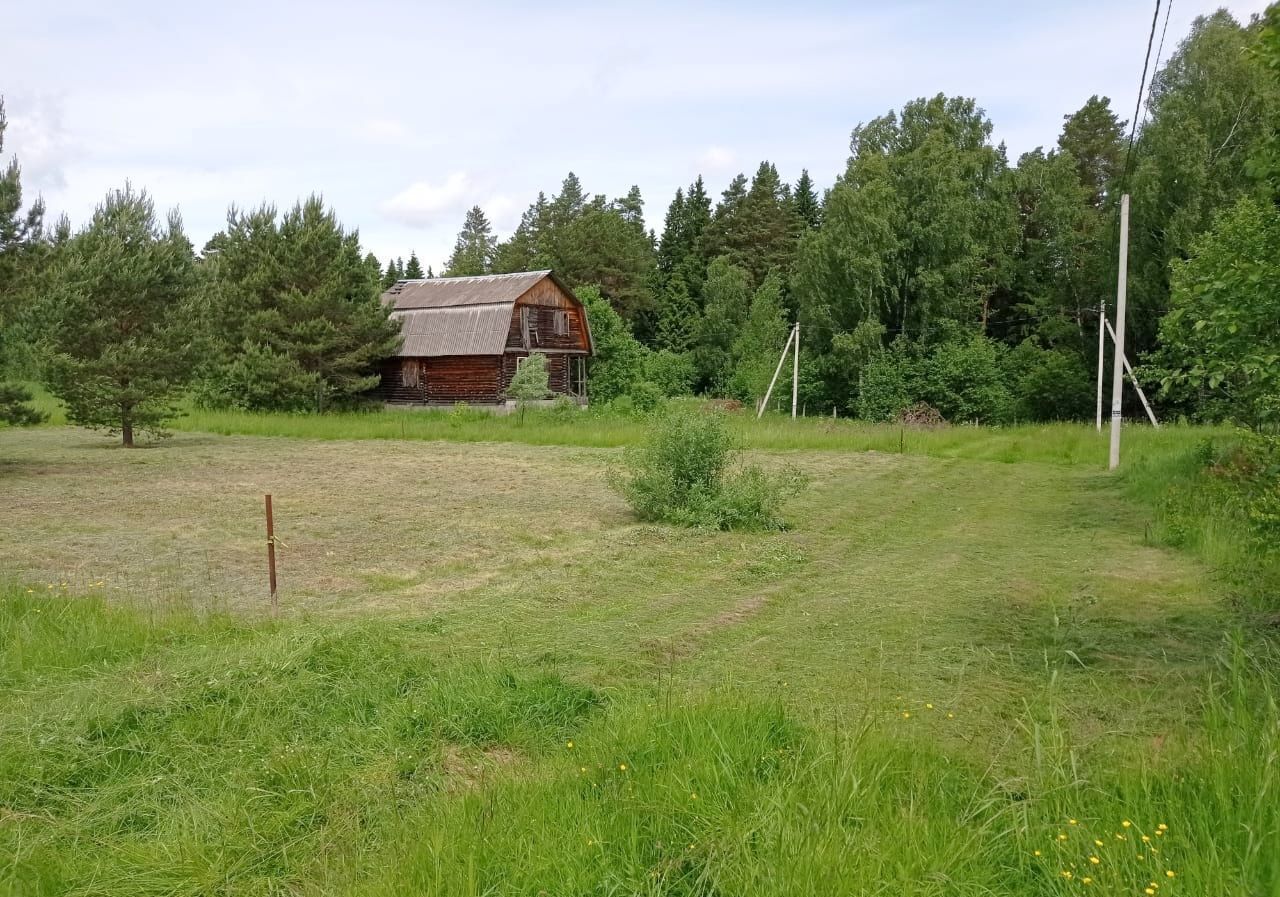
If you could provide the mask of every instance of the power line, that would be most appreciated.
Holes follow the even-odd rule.
[[[1151,103],[1151,96],[1154,90],[1154,80],[1159,70],[1166,35],[1173,4],[1173,0],[1168,0],[1164,24],[1161,31],[1161,37],[1157,50],[1150,83],[1147,88],[1147,105],[1143,112],[1143,123],[1144,126]]]
[[[1158,23],[1161,0],[1156,0],[1153,16],[1136,103],[1126,154],[1122,182],[1127,185],[1133,148],[1140,117],[1147,78],[1156,29]]]

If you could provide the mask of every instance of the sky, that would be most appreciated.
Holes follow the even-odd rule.
[[[552,195],[571,169],[589,192],[615,197],[640,186],[648,225],[658,229],[674,190],[702,173],[714,197],[739,170],[749,175],[766,158],[791,182],[807,167],[819,186],[828,186],[844,168],[852,128],[920,96],[942,93],[975,97],[1011,155],[1054,143],[1064,117],[1094,94],[1110,96],[1123,119],[1132,118],[1154,5],[1146,0],[1087,0],[1083,2],[721,2],[576,2],[438,4],[422,2],[249,2],[14,0],[0,18],[0,88],[9,118],[4,154],[20,158],[25,189],[80,226],[108,191],[129,182],[150,192],[161,209],[177,207],[197,248],[224,226],[228,206],[288,205],[318,192],[381,260],[416,252],[439,272],[469,206],[479,204],[503,237],[541,189]],[[1265,0],[1221,3],[1177,0],[1169,17],[1163,57],[1174,51],[1196,17],[1224,5],[1241,21],[1266,8]]]

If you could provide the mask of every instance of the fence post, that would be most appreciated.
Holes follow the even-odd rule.
[[[265,494],[265,504],[269,577],[270,599],[273,617],[278,617],[277,580],[275,545],[272,500],[271,494]]]

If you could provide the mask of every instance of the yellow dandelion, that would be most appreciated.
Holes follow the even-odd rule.
[[[691,793],[691,799],[696,800],[698,799],[698,795],[696,792],[692,792],[694,793]]]
[[[1063,841],[1067,840],[1068,835],[1067,837],[1066,833],[1059,833],[1056,840]]]
[[[934,705],[931,703],[926,703],[926,709],[930,710],[934,709]]]
[[[1090,863],[1096,865],[1100,864],[1100,858],[1096,856],[1090,856],[1089,859]]]
[[[1172,879],[1176,877],[1176,873],[1172,870],[1166,870],[1165,874],[1167,878]]]
[[[1158,890],[1159,886],[1158,882],[1154,881],[1150,881],[1148,886],[1154,889]]]
[[[625,763],[621,763],[618,767],[620,771],[624,771],[624,773],[627,769],[627,765]]]
[[[1156,826],[1159,831],[1168,831],[1168,825],[1161,823]]]
[[[1130,820],[1123,820],[1121,825],[1125,828],[1129,828],[1132,824]]]
[[[1104,844],[1103,840],[1095,839],[1094,844],[1099,847],[1102,847]]]
[[[1069,870],[1062,870],[1060,874],[1065,879],[1070,879],[1073,877],[1073,873]]]
[[[1082,883],[1089,886],[1092,882],[1092,878],[1088,876],[1082,877]]]
[[[574,748],[574,741],[570,740],[566,742],[566,746],[569,750]]]
[[[1137,859],[1141,860],[1145,859],[1144,854],[1140,853],[1136,854]]]
[[[1123,834],[1119,833],[1115,833],[1115,839],[1122,841],[1127,840]]]
[[[587,772],[587,768],[584,766],[580,768],[580,772],[584,774]]]
[[[905,719],[909,719],[911,715],[909,711],[903,711],[902,714],[902,718]]]
[[[1072,825],[1076,825],[1078,824],[1078,820],[1073,818],[1069,820],[1069,824]]]
[[[1150,897],[1156,894],[1155,888],[1148,887],[1144,889],[1144,893]]]
[[[1039,849],[1033,851],[1033,856],[1037,857],[1041,857],[1042,853]]]
[[[1163,830],[1157,830],[1156,834],[1157,836],[1161,836],[1165,835],[1165,830],[1161,829]]]
[[[33,593],[34,590],[32,589],[28,589],[25,591],[29,594]]]
[[[1145,843],[1150,843],[1150,836],[1144,834],[1144,835],[1141,836],[1141,840]]]

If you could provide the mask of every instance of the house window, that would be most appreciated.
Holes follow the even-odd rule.
[[[558,336],[564,336],[568,335],[568,315],[567,311],[556,311],[554,314],[554,333]]]

